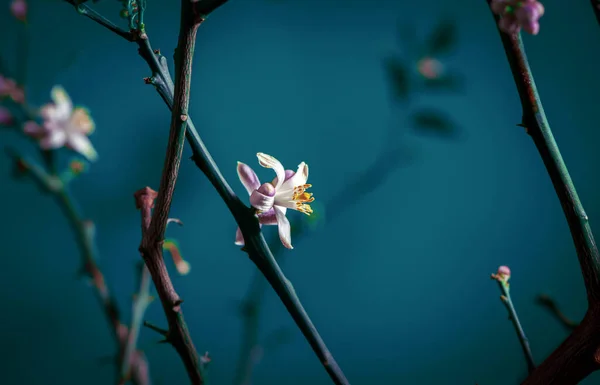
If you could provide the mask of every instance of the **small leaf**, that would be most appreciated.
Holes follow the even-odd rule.
[[[423,134],[431,134],[447,138],[456,136],[458,132],[455,124],[447,117],[439,111],[431,109],[422,109],[411,114],[410,119],[412,122],[416,131]]]
[[[171,239],[166,239],[163,244],[163,249],[170,253],[174,263],[177,270],[180,275],[187,275],[191,269],[191,265],[185,260],[184,260],[182,255],[178,244],[175,240]]]
[[[408,67],[404,62],[397,58],[387,58],[384,62],[391,88],[393,98],[398,101],[404,101],[408,98],[410,90],[410,83],[409,85],[410,74],[408,70]]]
[[[442,20],[435,28],[427,40],[426,45],[426,50],[429,55],[437,55],[450,53],[456,45],[457,35],[455,23],[448,20]]]

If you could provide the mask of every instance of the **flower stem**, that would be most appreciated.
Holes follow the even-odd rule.
[[[504,282],[501,280],[497,280],[500,290],[502,294],[500,298],[509,313],[509,317],[515,329],[526,360],[529,373],[530,373],[535,369],[535,365],[532,354],[528,338],[527,338],[520,322],[515,308],[512,301],[510,294],[509,286],[508,282]]]
[[[576,385],[594,371],[600,369],[600,356],[597,352],[600,347],[600,256],[589,223],[589,219],[583,208],[546,118],[526,55],[520,34],[507,34],[499,30],[500,36],[521,101],[522,111],[522,120],[521,125],[532,138],[544,163],[564,212],[574,243],[583,277],[588,301],[588,310],[582,322],[560,346],[541,364],[532,372],[522,385]],[[499,19],[493,15],[497,25]]]
[[[32,161],[26,159],[12,151],[7,151],[13,160],[20,163],[27,171],[27,175],[31,176],[33,180],[47,191],[52,193],[67,219],[75,234],[82,258],[81,274],[89,279],[106,317],[111,327],[112,335],[121,350],[125,345],[125,337],[128,333],[127,327],[121,323],[117,304],[106,283],[103,275],[97,263],[94,228],[93,223],[82,218],[75,201],[67,187],[54,175],[48,174],[39,166]],[[130,365],[132,369],[131,374],[131,381],[137,385],[149,385],[150,383],[146,359],[143,353],[132,346],[134,353],[131,359]]]

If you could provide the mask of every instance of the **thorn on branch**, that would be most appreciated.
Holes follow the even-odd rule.
[[[167,341],[169,333],[168,330],[161,328],[147,321],[144,321],[143,325],[148,328],[156,332],[164,337]]]

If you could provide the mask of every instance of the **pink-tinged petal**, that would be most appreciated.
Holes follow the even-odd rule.
[[[90,115],[88,110],[82,107],[74,108],[70,119],[71,127],[78,132],[88,135],[92,133],[95,129],[95,124]]]
[[[272,208],[268,210],[268,211],[258,214],[259,223],[262,225],[277,225],[277,220],[275,212],[276,211]],[[285,208],[281,208],[281,209],[285,215],[287,209]]]
[[[1,106],[0,107],[0,125],[5,125],[7,126],[12,124],[13,122],[13,117],[9,109],[5,107]]]
[[[23,126],[23,130],[26,135],[29,135],[34,137],[38,137],[43,135],[47,133],[47,132],[44,128],[34,121],[26,121]]]
[[[282,164],[275,158],[269,155],[262,153],[257,153],[258,160],[261,166],[266,168],[270,168],[274,170],[278,179],[278,184],[274,186],[277,190],[283,183],[285,178],[285,170]]]
[[[73,133],[68,136],[67,142],[67,146],[73,150],[85,156],[88,160],[93,161],[97,160],[98,155],[91,142],[88,137],[82,134],[77,134]]]
[[[16,103],[20,104],[24,103],[25,99],[25,93],[22,87],[15,86],[15,88],[10,92],[10,96],[13,100]]]
[[[257,190],[260,186],[260,182],[258,177],[252,168],[244,163],[238,162],[237,165],[237,173],[240,180],[242,184],[243,184],[249,195],[255,190]]]
[[[511,275],[511,271],[509,267],[507,266],[500,266],[497,271],[497,274],[506,275],[510,276]]]
[[[245,244],[244,241],[244,239],[241,231],[239,227],[238,227],[236,231],[235,244],[235,245],[242,246]]]
[[[256,190],[251,193],[250,198],[250,202],[253,207],[260,211],[267,211],[272,208],[274,203],[275,189],[270,183],[265,183]]]
[[[507,4],[505,0],[492,0],[491,5],[491,9],[494,14],[500,15],[500,16],[504,14],[507,6]]]
[[[524,30],[532,35],[537,35],[539,32],[540,28],[540,24],[537,22],[531,22],[533,23],[524,24],[523,27]]]
[[[65,145],[67,138],[66,133],[62,131],[51,131],[45,136],[40,140],[40,147],[44,149],[56,149],[61,147]]]
[[[13,0],[10,7],[12,13],[15,18],[21,21],[26,21],[27,13],[27,4],[25,0]]]
[[[507,15],[503,17],[499,21],[498,25],[500,29],[504,32],[508,34],[511,34],[518,33],[520,29],[520,26],[514,15]]]
[[[285,176],[284,183],[294,176],[295,172],[292,170],[288,170],[285,170]],[[275,187],[278,183],[278,178],[277,176],[272,180],[271,185],[272,183]]]
[[[8,79],[1,75],[0,76],[0,96],[4,96],[8,95],[10,87],[9,89],[9,86]]]
[[[277,220],[279,236],[281,241],[284,246],[289,249],[293,249],[291,242],[291,228],[290,223],[286,216],[284,211],[280,207],[276,206],[274,208]]]

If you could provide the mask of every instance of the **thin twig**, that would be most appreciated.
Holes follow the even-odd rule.
[[[510,283],[509,285],[510,272],[507,274],[502,274],[499,268],[499,273],[490,275],[492,279],[497,281],[501,294],[500,298],[508,312],[510,321],[513,325],[525,357],[529,374],[535,369],[535,365],[528,338],[526,336],[523,328],[519,320],[518,315],[512,301],[510,294]]]
[[[106,283],[103,275],[96,261],[96,253],[94,224],[90,221],[83,219],[66,185],[55,175],[48,174],[45,170],[34,162],[23,157],[14,151],[7,150],[8,155],[12,157],[16,165],[24,174],[29,176],[46,191],[51,193],[56,199],[74,231],[81,253],[83,265],[80,270],[80,274],[89,280],[102,307],[105,315],[111,327],[112,334],[120,349],[124,349],[129,329],[120,320],[117,304]],[[135,385],[149,385],[150,381],[146,359],[142,351],[135,350],[130,363],[132,368],[131,379]]]
[[[546,118],[526,55],[520,33],[507,34],[498,29],[513,77],[520,97],[522,109],[522,120],[520,124],[532,138],[544,163],[564,212],[574,243],[583,277],[588,301],[588,310],[582,322],[556,350],[528,376],[522,385],[576,385],[594,371],[600,369],[600,356],[597,352],[600,345],[600,256],[589,223],[589,219],[583,208]],[[494,15],[497,26],[499,20],[498,16]],[[492,0],[487,0],[490,6]]]
[[[135,353],[141,325],[142,325],[144,316],[149,304],[153,301],[150,295],[150,285],[151,279],[150,274],[145,264],[141,261],[139,269],[139,288],[133,300],[132,309],[132,317],[126,342],[122,350],[122,356],[120,359],[120,369],[119,371],[120,377],[117,383],[123,385],[131,378],[131,368],[132,358]]]
[[[541,294],[536,298],[536,302],[540,305],[547,309],[553,316],[557,318],[563,327],[570,331],[574,330],[579,324],[578,322],[574,321],[566,316],[560,309],[555,300],[553,300],[549,295]]]

